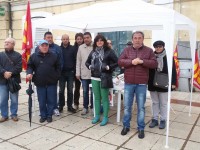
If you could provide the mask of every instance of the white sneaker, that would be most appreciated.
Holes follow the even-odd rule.
[[[54,109],[54,115],[56,116],[60,116],[60,113],[58,109]]]
[[[88,113],[88,109],[84,108],[83,109],[81,113],[81,115],[86,115]]]

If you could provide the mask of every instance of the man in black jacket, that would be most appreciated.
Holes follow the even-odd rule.
[[[21,54],[15,51],[14,48],[15,44],[15,40],[12,38],[7,38],[4,45],[5,51],[0,53],[0,96],[0,107],[2,118],[0,119],[0,123],[8,120],[8,104],[9,96],[10,94],[11,106],[10,104],[11,117],[13,121],[18,121],[17,113],[18,109],[18,91],[13,93],[9,92],[7,85],[7,80],[11,78],[14,78],[16,82],[21,83],[20,77],[20,73],[22,70],[22,59]]]
[[[70,44],[69,40],[69,36],[67,34],[63,34],[65,35],[62,35],[62,42],[61,46],[63,57],[63,66],[60,80],[59,81],[59,88],[60,86],[59,93],[59,111],[62,112],[65,105],[65,87],[67,81],[67,103],[68,111],[69,111],[73,113],[77,112],[76,111],[72,106],[73,102],[73,83],[75,74],[76,62],[76,53],[73,48]]]
[[[40,113],[41,117],[40,119],[40,123],[43,123],[46,119],[47,121],[48,122],[52,122],[52,117],[53,111],[55,107],[55,103],[57,100],[57,83],[60,76],[61,67],[60,63],[59,56],[49,50],[49,45],[47,41],[45,40],[41,40],[39,44],[39,52],[33,53],[30,58],[28,62],[27,77],[27,79],[31,80],[32,79],[37,88],[37,92],[39,104]]]

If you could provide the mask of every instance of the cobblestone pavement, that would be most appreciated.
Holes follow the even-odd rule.
[[[148,128],[151,118],[151,102],[149,98],[147,99],[146,106],[146,115],[145,120],[146,124],[145,133],[145,138],[142,140],[137,138],[136,121],[136,106],[132,115],[131,128],[130,132],[125,136],[121,136],[120,133],[122,129],[122,122],[118,123],[116,121],[117,105],[115,100],[115,106],[110,108],[109,119],[109,124],[101,128],[99,124],[94,125],[90,123],[92,118],[91,109],[89,114],[85,116],[81,116],[81,107],[78,112],[74,114],[69,113],[65,107],[63,112],[60,117],[53,116],[53,123],[39,123],[39,117],[38,104],[36,99],[34,114],[33,112],[32,126],[29,125],[28,110],[28,97],[25,92],[28,86],[28,85],[23,82],[19,97],[19,109],[18,113],[20,121],[14,122],[10,119],[4,123],[0,123],[0,150],[25,150],[29,149],[34,150],[46,150],[50,149],[55,150],[95,150],[101,149],[108,150],[112,150],[116,149],[123,150],[129,149],[140,150],[158,150],[165,149],[165,134],[166,130],[161,130],[157,127],[153,129]],[[192,113],[190,118],[188,114],[189,106],[181,104],[176,104],[171,104],[173,110],[170,115],[169,145],[170,150],[180,149],[195,150],[200,149],[200,107],[192,107]],[[172,92],[172,99],[188,101],[191,93],[181,92]],[[200,94],[196,92],[193,96],[193,101],[200,102]],[[121,110],[121,119],[123,115],[123,110]],[[82,102],[82,96],[79,101]]]

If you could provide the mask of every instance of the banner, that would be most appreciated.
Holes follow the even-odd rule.
[[[195,58],[194,75],[194,83],[193,83],[196,88],[200,89],[200,68],[198,56],[198,52],[196,49]]]
[[[176,70],[177,75],[176,82],[176,88],[178,88],[179,83],[178,82],[180,74],[180,71],[178,57],[178,53],[177,44],[176,47],[174,51],[174,57],[173,55],[174,58]]]
[[[23,37],[22,50],[23,50],[22,55],[22,66],[24,70],[27,70],[27,63],[30,56],[32,47],[33,47],[32,38],[32,26],[31,19],[30,4],[28,0],[26,15],[26,19],[24,25]]]

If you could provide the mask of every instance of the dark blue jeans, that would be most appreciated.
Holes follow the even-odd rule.
[[[9,100],[9,96],[10,98],[10,107],[11,117],[15,117],[17,116],[18,106],[18,96],[19,92],[13,93],[9,92],[7,85],[0,85],[0,108],[2,117],[7,118],[9,114],[8,104]]]
[[[63,108],[65,105],[65,88],[67,82],[67,106],[68,108],[72,108],[73,100],[73,87],[74,75],[74,71],[66,71],[64,74],[63,72],[59,81],[59,107]]]
[[[130,123],[132,115],[132,108],[134,97],[134,95],[136,95],[137,107],[137,118],[138,130],[144,130],[145,126],[145,121],[144,123],[145,115],[145,105],[144,107],[146,100],[146,91],[147,85],[143,84],[125,84],[125,91],[124,107],[124,111],[123,126],[127,128],[130,128]]]
[[[42,118],[52,117],[54,106],[55,108],[55,103],[57,100],[57,85],[51,85],[47,86],[37,86],[37,92],[39,104],[40,114]]]
[[[90,104],[91,104],[90,108],[93,108],[93,93],[91,88],[89,88],[89,84],[91,84],[91,79],[84,79],[80,80],[82,81],[83,95],[83,104],[84,108],[88,109],[89,101],[89,89],[91,89],[90,98]]]

